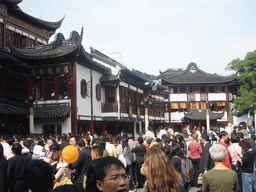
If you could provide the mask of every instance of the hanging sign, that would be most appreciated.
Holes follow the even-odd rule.
[[[55,64],[45,65],[35,66],[31,67],[31,69],[30,74],[31,78],[38,79],[47,78],[64,77],[68,77],[72,76],[72,71],[70,63],[64,63],[62,64]]]

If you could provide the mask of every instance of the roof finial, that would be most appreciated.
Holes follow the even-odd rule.
[[[83,31],[84,27],[82,27],[81,32],[81,36],[80,34],[81,40],[82,42],[83,36]]]

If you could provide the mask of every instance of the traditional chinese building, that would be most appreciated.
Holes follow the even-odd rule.
[[[57,34],[56,40],[47,45],[38,46],[30,48],[19,49],[9,44],[10,51],[20,60],[30,66],[30,96],[34,98],[34,131],[38,133],[45,133],[66,132],[81,133],[87,130],[95,131],[99,133],[106,130],[113,134],[117,134],[122,129],[135,134],[140,132],[145,127],[145,123],[159,124],[164,122],[164,99],[163,95],[166,88],[153,81],[150,77],[137,71],[128,69],[123,65],[115,61],[96,50],[91,49],[91,54],[87,53],[81,44],[82,38],[77,32],[72,32],[70,38],[66,40],[62,34]],[[119,69],[116,74],[114,68]],[[147,114],[145,110],[149,111]]]
[[[21,132],[22,133],[28,133],[28,127],[29,121],[27,117],[29,110],[29,99],[34,99],[29,97],[29,84],[30,80],[29,73],[29,66],[14,55],[10,53],[6,40],[15,47],[19,48],[32,47],[47,44],[50,37],[60,26],[63,20],[56,22],[50,22],[38,19],[23,12],[18,5],[22,0],[2,0],[0,3],[0,72],[0,124],[0,133],[6,132],[13,133]],[[27,104],[24,102],[27,101]]]
[[[165,103],[166,105],[166,111],[165,115],[167,120],[169,124],[174,124],[177,131],[182,131],[184,123],[189,123],[191,131],[194,126],[200,127],[205,126],[206,128],[206,109],[210,109],[210,123],[215,125],[226,124],[228,123],[229,111],[229,106],[232,99],[232,92],[229,88],[231,83],[235,80],[236,76],[222,76],[215,74],[210,74],[203,71],[199,69],[195,63],[190,63],[185,70],[179,69],[171,69],[164,72],[161,72],[159,77],[164,85],[168,86],[169,96]]]
[[[104,94],[101,109],[102,111],[100,119],[104,121],[104,129],[116,134],[123,130],[133,133],[135,135],[144,130],[151,124],[156,127],[164,124],[164,95],[167,91],[167,87],[161,85],[157,82],[154,82],[151,76],[133,69],[131,70],[122,64],[112,59],[95,49],[91,48],[91,54],[96,61],[108,66],[111,67],[115,74],[105,74],[100,79],[101,86]]]

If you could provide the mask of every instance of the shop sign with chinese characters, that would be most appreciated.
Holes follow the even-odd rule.
[[[49,78],[62,77],[68,77],[72,76],[72,71],[70,63],[64,63],[62,64],[55,64],[49,65],[33,66],[31,69],[30,76],[35,79]]]

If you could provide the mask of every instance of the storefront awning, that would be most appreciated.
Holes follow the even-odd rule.
[[[62,103],[60,104],[53,104],[35,105],[34,108],[34,118],[59,118],[64,117],[68,115],[70,111],[70,108],[69,103]]]

